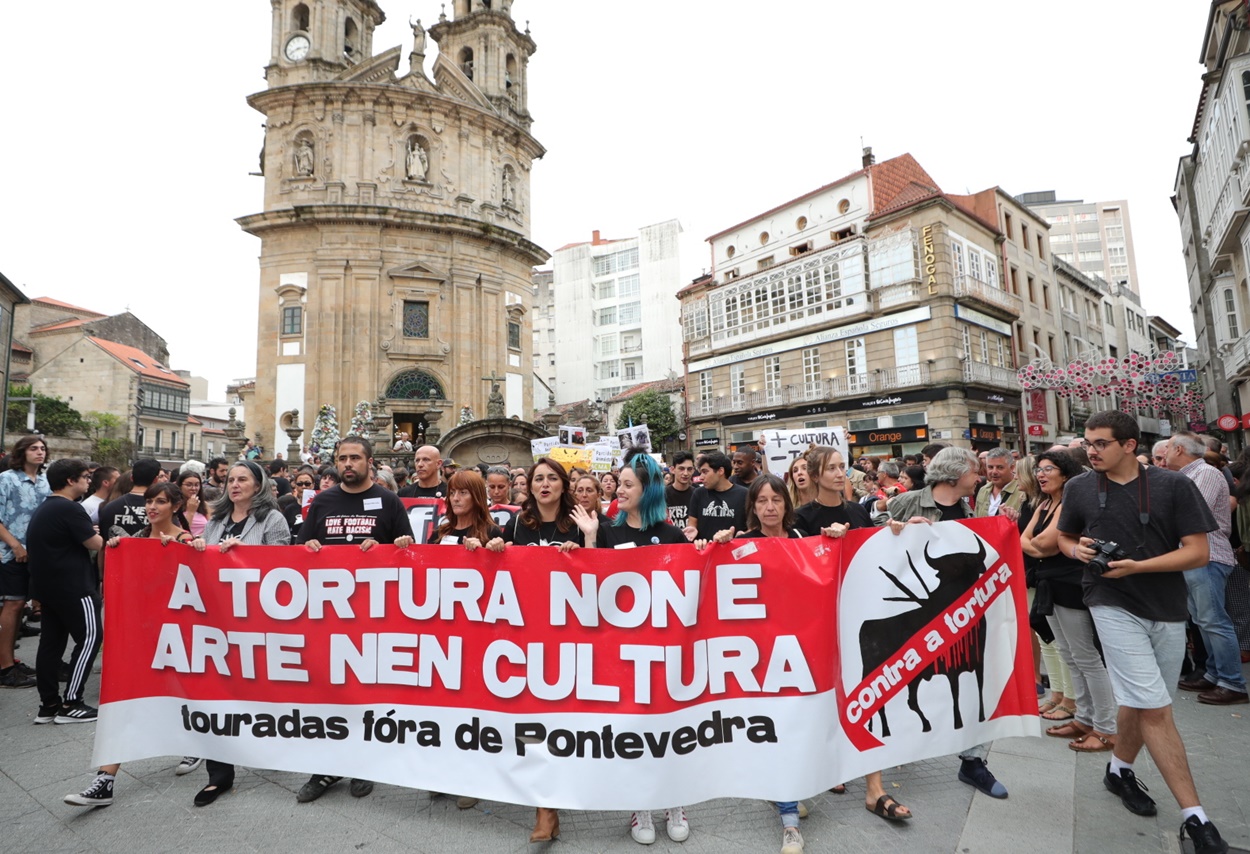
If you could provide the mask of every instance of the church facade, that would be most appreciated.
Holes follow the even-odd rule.
[[[320,405],[335,405],[343,430],[359,400],[391,415],[393,429],[437,444],[467,409],[479,416],[525,418],[532,395],[531,270],[550,256],[530,240],[530,172],[545,151],[530,133],[526,68],[536,46],[528,33],[517,30],[508,0],[455,0],[451,19],[443,15],[428,31],[414,20],[408,73],[400,75],[401,47],[372,54],[373,31],[385,18],[375,0],[273,0],[272,38],[266,89],[247,100],[266,117],[261,166],[265,185],[263,212],[238,219],[241,228],[261,239],[257,372],[254,400],[248,408],[248,433],[267,449],[286,447],[291,412],[298,409],[306,443]],[[439,46],[428,77],[425,71],[427,42]]]

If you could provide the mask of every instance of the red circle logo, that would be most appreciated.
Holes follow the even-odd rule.
[[[1222,430],[1228,431],[1237,429],[1240,423],[1238,418],[1230,414],[1228,415],[1221,415],[1217,422],[1218,426]]]

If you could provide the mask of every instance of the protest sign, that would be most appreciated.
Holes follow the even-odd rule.
[[[632,449],[637,448],[649,453],[652,448],[649,427],[645,424],[620,429],[617,433],[618,443],[621,450],[627,452]]]
[[[592,459],[592,453],[589,447],[584,446],[575,448],[569,447],[555,447],[547,454],[550,459],[562,465],[569,472],[574,466],[589,472]]]
[[[358,777],[428,790],[462,792],[497,801],[575,809],[646,809],[723,797],[795,800],[875,769],[951,753],[997,737],[1038,734],[1019,532],[1004,518],[908,527],[901,536],[875,529],[851,531],[845,538],[739,540],[698,552],[691,544],[618,551],[515,547],[501,554],[448,546],[392,547],[236,547],[226,553],[130,538],[108,554],[105,656],[94,761],[107,764],[163,755],[192,755],[267,768]]]
[[[572,425],[561,425],[558,429],[559,446],[581,446],[586,444],[586,432],[584,427]]]
[[[807,451],[812,444],[832,447],[840,452],[849,466],[850,461],[845,428],[839,427],[791,430],[781,430],[767,429],[760,432],[766,441],[764,451],[769,471],[780,476],[784,474],[793,460]]]
[[[559,444],[559,437],[549,437],[547,438],[537,439],[531,440],[531,451],[534,462],[536,462],[543,457]]]

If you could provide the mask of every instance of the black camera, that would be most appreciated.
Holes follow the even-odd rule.
[[[1109,562],[1127,559],[1130,555],[1114,541],[1094,540],[1090,546],[1095,552],[1095,556],[1087,563],[1087,567],[1096,574],[1101,575],[1110,569]]]

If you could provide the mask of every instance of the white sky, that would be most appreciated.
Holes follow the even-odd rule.
[[[686,231],[683,285],[708,265],[705,236],[860,168],[861,136],[880,161],[909,150],[947,193],[966,193],[998,185],[1011,194],[1054,188],[1061,199],[1129,200],[1144,304],[1194,338],[1177,222],[1169,200],[1179,157],[1186,153],[1203,71],[1198,59],[1209,4],[1190,1],[1145,7],[1087,0],[1018,4],[989,0],[863,2],[859,0],[515,0],[512,16],[539,44],[529,74],[533,132],[549,152],[533,169],[533,239],[549,251],[600,230],[605,237],[628,236],[640,226],[677,217]],[[221,399],[227,379],[254,375],[259,241],[241,231],[233,218],[261,211],[262,179],[256,176],[263,120],[244,100],[263,87],[270,46],[271,5],[263,0],[137,0],[128,4],[63,1],[5,4],[0,60],[5,120],[0,131],[0,270],[30,297],[50,296],[110,314],[128,308],[169,341],[172,366],[210,378],[210,396]],[[389,18],[375,33],[374,51],[411,46],[410,14],[431,26],[440,6],[430,0],[378,0]]]

